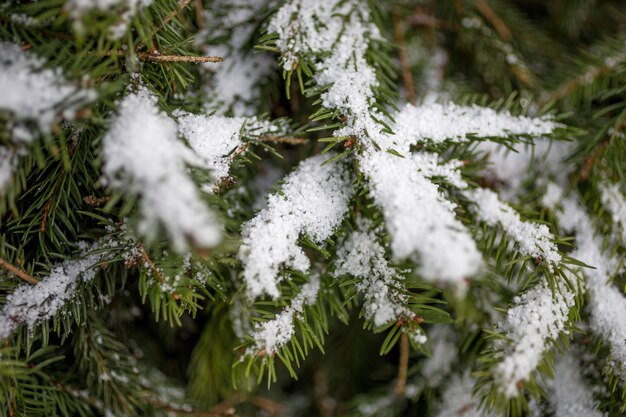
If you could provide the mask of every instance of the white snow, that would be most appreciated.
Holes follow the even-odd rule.
[[[373,223],[367,219],[360,219],[358,229],[353,232],[339,248],[337,252],[337,262],[334,276],[351,275],[362,279],[356,286],[357,290],[363,294],[365,299],[364,303],[365,317],[373,322],[375,326],[382,326],[392,321],[396,321],[402,318],[411,319],[415,314],[405,306],[409,299],[402,289],[398,271],[391,266],[385,258],[385,251],[373,229]]]
[[[438,188],[419,171],[419,166],[414,159],[400,157],[384,152],[372,152],[360,160],[361,170],[369,177],[371,194],[383,212],[387,228],[392,238],[391,245],[392,253],[396,259],[410,259],[416,262],[419,267],[419,272],[426,280],[451,283],[462,292],[467,284],[467,279],[478,273],[483,263],[481,255],[471,235],[464,225],[455,217],[454,206]]]
[[[150,240],[155,238],[159,224],[163,225],[169,235],[176,250],[183,253],[189,248],[189,242],[198,247],[212,247],[220,241],[221,226],[207,204],[202,198],[194,182],[187,172],[186,163],[198,163],[198,157],[177,138],[177,124],[157,108],[157,98],[144,88],[140,88],[137,92],[128,94],[119,104],[119,110],[103,139],[103,170],[109,186],[141,197],[139,204],[141,219],[138,227],[140,233]]]
[[[601,194],[601,200],[604,206],[609,212],[611,214],[614,225],[621,230],[621,240],[624,245],[626,245],[626,199],[624,195],[621,191],[618,183],[610,183],[607,182],[598,184]]]
[[[150,6],[153,0],[67,0],[65,7],[68,11],[71,17],[75,19],[79,29],[82,28],[82,24],[79,20],[91,10],[110,11],[116,11],[120,21],[109,28],[110,32],[112,38],[121,38],[125,33],[134,15],[141,9]]]
[[[393,128],[400,140],[412,144],[427,141],[437,143],[448,140],[453,141],[468,141],[472,136],[481,138],[498,137],[525,136],[535,137],[552,133],[560,125],[549,118],[533,118],[521,116],[513,116],[507,111],[496,111],[492,109],[474,105],[470,106],[462,106],[451,103],[432,103],[419,106],[406,105],[396,118],[397,125]]]
[[[320,282],[318,274],[313,274],[309,282],[303,285],[300,293],[293,298],[290,304],[286,307],[273,319],[256,325],[253,336],[255,342],[254,347],[247,350],[247,354],[254,355],[262,351],[266,355],[270,355],[289,342],[295,332],[293,321],[302,313],[305,306],[312,305],[316,300],[320,287]]]
[[[471,393],[475,382],[468,372],[466,372],[461,375],[456,375],[450,379],[444,390],[443,397],[439,404],[438,411],[435,415],[438,417],[491,417],[495,415],[488,411],[479,408],[480,404],[479,399]]]
[[[302,161],[294,172],[287,176],[280,193],[269,196],[267,206],[242,227],[242,244],[238,255],[244,266],[244,276],[249,297],[256,297],[266,293],[274,298],[279,296],[277,284],[280,280],[280,268],[284,266],[305,272],[309,269],[310,262],[303,250],[298,245],[298,240],[301,235],[307,235],[316,243],[321,244],[332,235],[348,210],[348,202],[353,194],[353,189],[347,167],[341,162],[322,165],[329,157],[315,156]]]
[[[83,255],[79,258],[65,261],[54,265],[51,270],[49,275],[42,279],[35,285],[26,283],[19,286],[7,296],[6,301],[0,312],[0,340],[8,338],[20,325],[26,325],[30,330],[37,324],[53,317],[70,300],[74,297],[78,282],[88,282],[93,279],[97,271],[91,267],[102,259],[102,253],[89,254],[95,247],[82,243],[81,247]]]
[[[600,402],[594,398],[594,393],[597,392],[597,387],[590,386],[584,379],[582,373],[579,362],[571,352],[557,361],[555,365],[555,369],[556,373],[555,380],[549,383],[550,392],[549,401],[553,409],[555,417],[576,417],[580,416],[591,417],[607,417],[607,414],[599,411],[598,409]]]
[[[43,59],[11,42],[0,42],[0,105],[0,109],[8,110],[15,118],[9,125],[14,143],[30,143],[36,136],[22,123],[27,122],[34,122],[42,133],[46,134],[50,132],[50,128],[54,121],[62,119],[72,119],[77,108],[87,101],[94,99],[94,92],[90,90],[83,90],[68,82],[59,68],[47,68]]]
[[[574,294],[563,285],[559,291],[552,292],[546,283],[540,284],[521,295],[514,298],[513,305],[507,312],[506,316],[498,326],[499,330],[504,331],[511,342],[510,347],[504,352],[504,359],[494,368],[494,379],[500,391],[506,396],[510,398],[518,395],[519,391],[518,383],[527,380],[539,364],[548,345],[550,339],[556,339],[560,333],[566,330],[565,326],[568,320],[569,311],[574,304]]]
[[[501,225],[507,235],[517,243],[522,254],[541,258],[547,265],[550,271],[554,271],[554,265],[558,265],[561,261],[561,256],[554,242],[554,238],[546,225],[523,221],[513,209],[499,199],[496,193],[490,190],[480,188],[465,191],[465,196],[475,204],[474,210],[478,218],[492,226]]]

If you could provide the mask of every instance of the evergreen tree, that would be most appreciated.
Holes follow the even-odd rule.
[[[0,416],[27,416],[617,416],[626,414],[626,10],[622,1],[402,0],[387,2],[345,0],[7,0],[0,7]]]

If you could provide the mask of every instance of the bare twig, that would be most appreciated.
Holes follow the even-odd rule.
[[[398,369],[398,373],[397,380],[395,388],[395,392],[397,396],[404,396],[406,391],[407,379],[408,375],[409,353],[409,343],[407,333],[403,332],[400,338],[400,353]]]
[[[403,81],[406,91],[408,101],[415,106],[416,102],[416,95],[415,88],[406,47],[406,41],[404,33],[404,25],[399,13],[396,11],[393,15],[394,37],[399,48],[398,52],[401,66],[401,70]]]
[[[136,57],[143,61],[158,62],[174,62],[211,63],[218,63],[223,62],[224,58],[216,56],[201,56],[179,55],[162,55],[157,53],[141,52],[136,52]],[[105,56],[114,56],[123,57],[128,55],[128,51],[106,51],[98,54]]]
[[[200,30],[204,29],[205,25],[205,20],[203,7],[202,0],[195,0],[195,7],[196,19],[198,26]]]
[[[0,266],[9,272],[13,274],[24,281],[30,284],[35,285],[40,281],[15,266],[0,258]]]
[[[507,26],[504,22],[493,10],[488,4],[485,0],[475,0],[475,4],[480,13],[488,20],[504,41],[509,42],[511,41],[513,37],[511,32]]]

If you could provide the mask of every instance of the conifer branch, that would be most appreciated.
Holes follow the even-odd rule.
[[[395,394],[400,397],[402,397],[405,395],[407,382],[408,373],[409,357],[409,343],[408,336],[406,332],[402,332],[400,339],[399,348],[400,352],[397,379],[395,387]]]
[[[509,42],[511,41],[513,37],[511,32],[505,23],[494,11],[489,5],[486,0],[475,0],[475,4],[477,8],[480,12],[493,26],[504,41]]]
[[[154,33],[156,33],[163,29],[166,26],[191,3],[192,0],[181,0],[181,1],[178,8],[170,13],[154,31]],[[198,3],[197,1],[196,4]]]
[[[39,280],[31,276],[25,272],[4,260],[0,257],[0,266],[9,272],[13,274],[24,281],[30,284],[35,285],[39,283]]]

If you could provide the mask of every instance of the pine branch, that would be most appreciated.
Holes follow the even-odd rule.
[[[213,56],[200,56],[178,55],[163,55],[155,51],[150,52],[137,52],[133,55],[143,61],[157,62],[161,63],[178,62],[205,63],[219,63],[224,61],[223,57]],[[107,51],[97,52],[97,55],[105,56],[124,57],[130,54],[128,51],[121,50],[117,51]]]
[[[38,284],[39,280],[31,276],[25,272],[4,260],[0,258],[0,266],[9,272],[13,274],[27,283],[34,285]]]

